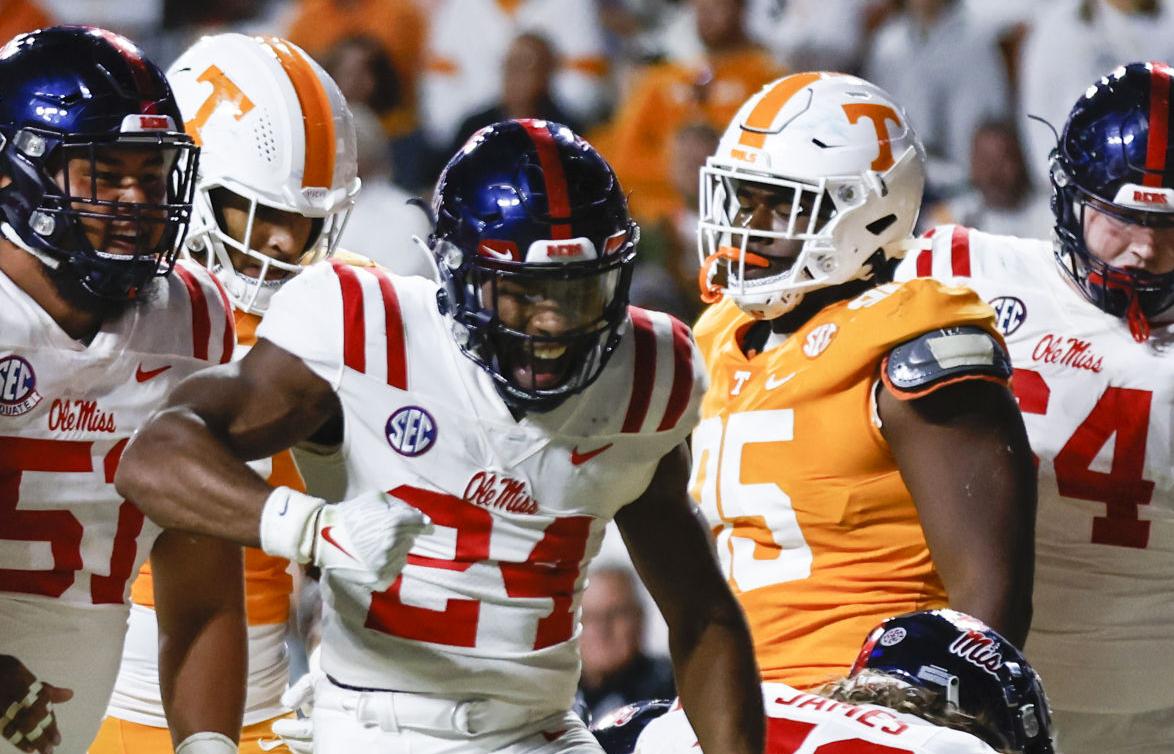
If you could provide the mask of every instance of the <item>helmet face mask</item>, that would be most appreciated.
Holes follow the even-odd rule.
[[[877,277],[881,263],[900,257],[917,217],[924,180],[924,149],[896,104],[880,88],[854,77],[825,72],[791,75],[770,84],[745,103],[724,134],[718,148],[701,171],[698,245],[701,262],[700,283],[703,299],[711,303],[725,294],[750,315],[770,320],[792,311],[809,291]],[[754,220],[754,205],[747,206],[747,193],[775,197],[773,221]]]
[[[1061,270],[1090,302],[1108,313],[1126,319],[1135,340],[1146,341],[1150,330],[1149,320],[1174,308],[1174,271],[1155,273],[1136,267],[1117,266],[1105,260],[1107,250],[1089,248],[1087,228],[1094,212],[1119,225],[1118,234],[1130,233],[1130,226],[1152,229],[1165,237],[1174,225],[1174,168],[1171,164],[1169,150],[1171,131],[1168,96],[1174,70],[1161,63],[1135,63],[1120,67],[1090,87],[1070,113],[1051,162],[1052,207],[1056,220],[1054,236],[1055,251]],[[1151,113],[1151,107],[1166,107],[1166,113]],[[1166,255],[1174,254],[1174,245],[1167,244]],[[1163,128],[1163,133],[1151,133],[1152,128]],[[1154,96],[1164,86],[1167,94]]]
[[[622,336],[639,228],[628,218],[626,202],[613,172],[597,151],[562,125],[539,121],[507,121],[482,130],[450,162],[441,177],[435,199],[437,226],[431,240],[443,286],[440,297],[458,347],[491,377],[500,395],[513,410],[548,411],[595,382]]]
[[[353,118],[340,90],[326,72],[301,49],[285,40],[226,33],[203,38],[180,56],[167,71],[188,130],[203,147],[192,231],[184,248],[213,271],[225,286],[235,309],[263,315],[275,290],[306,265],[330,257],[336,250],[361,184],[357,175],[357,150]],[[301,260],[276,259],[252,245],[252,218],[269,210],[278,210],[313,220],[313,231]],[[223,192],[231,192],[248,203],[248,220],[240,236],[225,228],[216,199]]]
[[[132,300],[153,277],[169,274],[189,223],[198,151],[189,137],[178,130],[178,111],[162,74],[130,42],[107,31],[86,27],[55,27],[14,38],[0,54],[0,170],[11,180],[0,192],[4,236],[57,270],[56,280],[76,279],[82,290],[92,297],[114,301]],[[29,78],[34,70],[40,78],[30,89]]]
[[[228,188],[208,183],[199,186],[195,201],[196,225],[191,232],[186,249],[221,279],[235,307],[247,312],[263,313],[267,308],[272,295],[291,277],[301,272],[304,267],[333,256],[352,208],[332,214],[326,218],[309,218],[299,213],[262,204],[256,197],[237,194]],[[296,258],[290,261],[252,247],[252,241],[259,216],[268,216],[270,222],[286,225],[292,236],[295,228],[303,225],[299,220],[309,223],[307,238]],[[245,206],[243,226],[235,232],[225,218],[225,204],[230,202]]]

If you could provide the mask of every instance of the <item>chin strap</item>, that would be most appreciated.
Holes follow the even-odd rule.
[[[1147,317],[1142,310],[1139,299],[1136,292],[1132,292],[1126,315],[1126,319],[1130,329],[1131,334],[1135,341],[1142,343],[1148,339],[1151,331],[1151,327]]]
[[[715,303],[721,299],[723,294],[722,288],[712,283],[717,271],[714,266],[720,260],[725,260],[736,263],[744,256],[746,266],[764,268],[769,267],[770,263],[768,259],[758,254],[729,246],[720,246],[717,252],[706,258],[699,269],[698,280],[700,292],[700,297],[703,303],[710,304]]]
[[[1136,342],[1143,343],[1150,337],[1151,327],[1148,318],[1141,307],[1140,300],[1132,278],[1125,274],[1111,269],[1106,273],[1098,271],[1090,271],[1087,278],[1091,284],[1101,286],[1108,291],[1117,291],[1128,298],[1128,302],[1125,315],[1132,337]]]

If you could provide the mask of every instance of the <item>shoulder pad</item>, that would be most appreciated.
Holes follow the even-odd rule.
[[[1004,382],[1010,378],[1012,370],[1010,358],[1002,342],[992,334],[977,326],[961,326],[940,329],[925,333],[893,348],[885,360],[882,377],[886,386],[897,398],[910,399],[926,395],[948,384],[965,379],[985,379]]]

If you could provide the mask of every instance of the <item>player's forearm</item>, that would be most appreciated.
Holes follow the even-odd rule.
[[[242,604],[235,608],[224,609],[202,615],[188,613],[175,622],[168,632],[160,631],[160,681],[164,707],[173,741],[176,745],[192,734],[202,732],[222,733],[234,741],[239,739],[245,701],[247,660],[246,630],[244,609]]]
[[[670,646],[680,699],[704,751],[727,752],[731,754],[762,754],[764,743],[764,715],[759,677],[753,654],[750,634],[740,610],[731,598],[730,604],[709,605],[708,609],[700,610],[695,623],[670,627]]]
[[[136,503],[149,518],[162,527],[226,539],[245,546],[259,546],[259,526],[261,510],[272,488],[219,441],[199,417],[182,407],[175,407],[155,415],[139,432],[123,454],[114,482],[120,493]]]

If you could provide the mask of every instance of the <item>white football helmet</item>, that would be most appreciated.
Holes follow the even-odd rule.
[[[319,65],[296,45],[275,37],[265,38],[226,33],[202,38],[173,63],[167,73],[190,136],[202,147],[192,225],[185,244],[186,251],[213,270],[224,284],[236,308],[262,314],[282,280],[267,279],[275,268],[291,275],[334,252],[360,187],[357,169],[355,133],[351,114],[337,85]],[[258,204],[302,215],[315,221],[305,255],[295,264],[279,261],[248,247]],[[228,235],[221,226],[211,192],[221,187],[250,200],[248,222],[243,243]],[[256,278],[236,272],[227,249],[234,249],[261,263]]]
[[[881,88],[859,78],[835,73],[813,72],[790,75],[768,84],[745,103],[725,131],[716,152],[701,170],[699,241],[701,297],[709,303],[727,294],[744,311],[758,318],[773,319],[795,308],[806,292],[873,276],[880,265],[905,255],[917,217],[924,187],[925,150],[902,110]],[[739,199],[739,188],[768,191],[781,200],[772,230],[752,229]],[[792,264],[778,274],[747,273],[747,267],[767,268],[772,263],[749,247],[776,238],[803,242]]]

